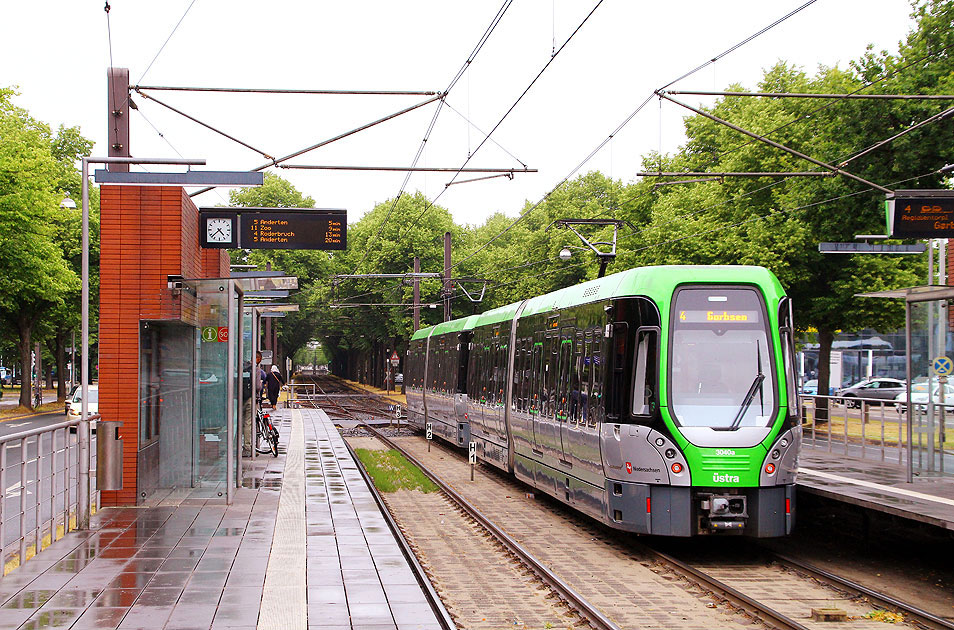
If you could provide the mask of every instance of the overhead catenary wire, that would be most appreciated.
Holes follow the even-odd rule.
[[[426,145],[435,126],[447,96],[465,74],[496,28],[514,0],[505,0],[483,33],[472,51],[450,82],[444,91],[427,128],[423,139],[412,161],[411,167],[416,167],[424,152]],[[399,190],[378,229],[366,245],[366,249],[364,255],[354,268],[355,275],[367,259],[371,250],[371,246],[379,237],[397,205],[403,195],[410,180],[411,172],[409,171],[406,175]]]
[[[452,266],[452,268],[468,260],[502,236],[508,232],[543,203],[581,169],[636,117],[653,98],[659,90],[663,90],[688,77],[716,62],[757,38],[814,3],[816,0],[809,1],[734,45],[691,70],[685,73],[649,94],[632,112],[575,167],[555,186],[536,203],[500,232],[471,252]]]
[[[827,199],[785,209],[777,210],[768,214],[752,217],[730,224],[691,234],[650,244],[631,251],[635,253],[695,238],[706,236],[725,230],[730,229],[769,218],[793,212],[836,202],[863,194],[871,194],[871,190],[860,190]],[[495,290],[548,274],[553,272],[548,270],[534,275],[517,278],[509,282],[494,285],[491,289]],[[889,183],[892,187],[938,173],[940,169]],[[583,260],[582,262],[564,266],[563,269],[570,269],[591,263],[592,261]],[[453,300],[464,295],[457,294],[449,298]],[[624,236],[632,238],[635,234],[628,234]],[[551,261],[545,260],[533,264],[538,264]]]
[[[481,149],[491,136],[509,116],[547,69],[603,3],[603,0],[599,0],[596,4],[557,50],[553,54],[530,83],[479,144],[463,163],[461,169],[465,167],[477,152]],[[409,225],[407,230],[413,229],[428,211],[447,190],[449,186],[445,186],[434,199],[428,202],[420,214]],[[453,184],[457,177],[456,173],[448,183]]]
[[[791,180],[786,178],[744,193],[737,197],[675,217],[663,225],[671,225],[680,219],[691,218],[709,210],[733,203],[743,198],[783,184]],[[863,85],[854,91],[845,95],[849,97],[884,81],[915,65],[935,57],[935,52],[922,56]],[[800,121],[813,116],[817,113],[834,106],[836,102],[829,102],[764,134],[765,136],[769,136]],[[751,144],[755,140],[748,140],[720,153],[717,159],[720,159]],[[885,141],[878,141],[858,152],[854,157],[843,158],[835,163],[850,161],[869,151],[873,147],[881,146]],[[954,47],[954,42],[938,51],[942,52]],[[636,234],[643,232],[648,228],[636,231]],[[598,216],[606,216],[605,212]]]
[[[697,215],[709,210],[736,202],[742,198],[769,188],[788,182],[792,178],[786,177],[785,179],[777,181],[744,194],[731,200],[727,200],[718,204],[679,216],[668,222],[662,225],[670,225],[681,219],[689,218]],[[926,60],[934,55],[934,52],[930,55],[925,55],[870,82],[859,88],[850,94],[855,94],[885,80],[914,65]],[[875,143],[862,151],[852,158],[848,158],[849,161],[869,152],[875,148],[882,146],[913,129],[909,129],[885,141],[880,141]],[[508,231],[527,214],[538,206],[558,188],[570,178],[568,176],[542,199],[503,231]],[[720,158],[732,152],[739,150],[755,140],[752,140],[732,148],[720,154]],[[769,135],[811,115],[809,114],[801,117],[779,127],[765,135]],[[933,122],[947,116],[947,112],[940,112],[942,113],[931,117],[930,121]],[[812,111],[817,112],[832,106],[835,103],[828,103]],[[650,228],[647,227],[637,231],[636,233],[627,235],[631,237],[643,232]],[[497,236],[483,245],[481,248],[496,240]],[[929,121],[923,121],[916,126],[921,126]],[[597,216],[608,216],[607,211]],[[954,44],[950,44],[943,49],[951,48]],[[467,257],[470,258],[476,251]],[[597,150],[606,142],[605,140]],[[465,259],[458,262],[464,262]],[[641,105],[644,106],[646,102]]]
[[[713,64],[777,26],[816,2],[818,0],[808,0],[808,1],[760,30],[744,39],[717,55],[659,88],[659,90],[663,90]]]
[[[176,32],[177,30],[193,7],[197,0],[192,0],[185,11],[155,55],[138,80],[137,84],[141,83],[146,75],[152,67]]]

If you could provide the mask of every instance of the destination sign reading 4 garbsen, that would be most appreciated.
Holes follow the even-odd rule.
[[[723,310],[681,310],[679,313],[679,323],[732,324],[759,323],[759,311]]]
[[[888,228],[892,236],[899,238],[943,238],[954,237],[954,197],[950,196],[951,191],[896,191],[894,199],[889,199],[887,204]],[[949,193],[944,195],[938,193]]]
[[[251,212],[241,214],[241,247],[253,249],[303,249],[344,250],[346,246],[346,215],[344,211],[336,212],[313,212],[305,213],[291,211],[287,213],[278,212],[260,213]]]

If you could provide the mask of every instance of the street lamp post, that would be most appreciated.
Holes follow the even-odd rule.
[[[71,332],[70,360],[69,379],[69,388],[67,394],[68,396],[72,391],[72,389],[75,382],[75,327]],[[70,196],[68,191],[58,207],[65,210],[75,210],[77,206]],[[62,376],[59,377],[62,381]]]
[[[207,162],[203,159],[110,157],[82,157],[81,164],[82,203],[82,275],[81,306],[81,419],[78,431],[79,482],[77,527],[82,530],[89,528],[90,512],[90,430],[88,417],[89,389],[89,164],[141,164],[164,165],[203,165]]]

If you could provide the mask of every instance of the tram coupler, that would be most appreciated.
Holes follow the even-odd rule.
[[[713,494],[700,494],[696,495],[699,499],[699,525],[700,533],[709,532],[741,532],[745,529],[748,517],[747,506],[747,499],[746,495],[730,494],[723,495]]]

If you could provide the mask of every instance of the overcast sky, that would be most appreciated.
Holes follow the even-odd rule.
[[[502,0],[263,1],[229,0],[111,0],[112,65],[129,68],[131,83],[144,85],[377,90],[444,90],[495,16]],[[451,210],[458,223],[480,223],[495,210],[515,216],[526,200],[536,201],[562,179],[653,91],[802,5],[805,0],[672,0],[668,2],[605,0],[495,133],[470,162],[470,167],[509,168],[524,164],[540,172],[451,186],[438,202]],[[19,87],[17,103],[50,125],[78,125],[96,143],[95,154],[106,155],[106,71],[111,62],[103,0],[4,2],[4,36],[0,40],[0,85]],[[451,92],[443,109],[419,166],[459,168],[483,138],[477,128],[489,132],[550,58],[596,4],[596,0],[515,0],[466,74]],[[753,89],[763,70],[781,58],[813,73],[820,65],[845,67],[870,45],[893,52],[912,26],[907,0],[818,0],[797,15],[672,89],[716,91],[736,82]],[[414,96],[289,96],[152,92],[154,96],[272,155],[282,156],[424,100]],[[262,157],[134,94],[140,112],[132,112],[131,149],[136,157],[205,157],[209,169],[247,170],[263,163]],[[296,164],[409,166],[437,106],[432,105],[292,160]],[[639,168],[640,156],[659,148],[672,152],[683,142],[681,109],[652,101],[583,171],[598,169],[628,183]],[[322,207],[346,208],[352,221],[399,191],[404,173],[276,170]],[[451,174],[415,175],[408,186],[433,198],[443,190]],[[228,200],[225,190],[196,197],[198,205],[215,205]],[[160,54],[156,55],[191,4],[189,11]],[[712,102],[685,96],[694,104]]]

